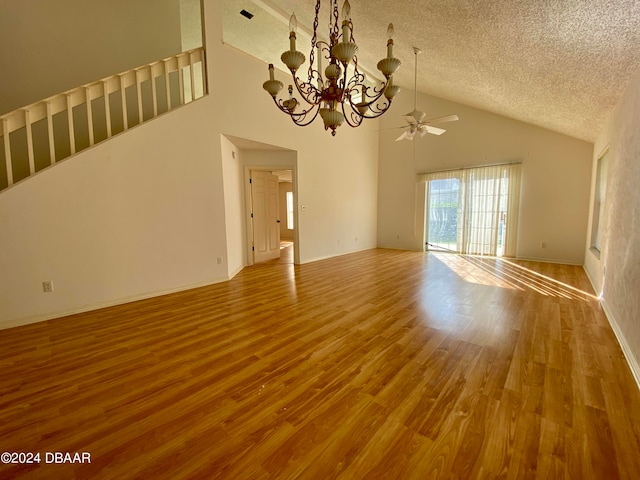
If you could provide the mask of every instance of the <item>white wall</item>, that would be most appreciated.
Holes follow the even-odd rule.
[[[608,146],[608,178],[604,217],[601,221],[603,246],[599,259],[590,248],[589,240],[586,243],[585,268],[597,292],[601,294],[603,306],[620,342],[638,383],[640,384],[640,223],[638,215],[640,207],[640,190],[637,185],[640,177],[640,70],[638,70],[627,87],[607,125],[596,141],[592,165],[594,179],[591,192],[591,204],[593,208],[597,159]]]
[[[225,69],[211,69],[212,73],[220,77],[211,80],[212,91],[217,88],[225,93],[218,98],[219,107],[216,111],[225,113],[216,117],[219,131],[224,134],[277,146],[297,153],[297,196],[299,221],[298,225],[300,262],[303,263],[376,246],[377,167],[377,121],[371,121],[355,129],[345,126],[340,127],[335,138],[324,130],[320,119],[308,127],[296,127],[287,116],[277,110],[270,97],[262,88],[262,83],[269,78],[266,65],[229,47],[222,47],[217,41],[212,41],[207,29],[208,59],[213,48],[220,52],[219,60]],[[286,84],[287,78],[278,71],[276,76]]]
[[[0,197],[0,325],[6,326],[143,297],[190,286],[215,282],[227,279],[226,265],[216,265],[216,256],[226,257],[225,224],[221,165],[208,154],[221,148],[209,135],[207,102],[199,101],[143,125],[67,160],[3,192]],[[41,283],[45,280],[53,280],[54,293],[43,293]]]
[[[206,0],[207,54],[210,95],[87,150],[0,193],[0,328],[228,279],[242,259],[244,246],[236,242],[242,227],[235,215],[243,210],[241,197],[236,189],[237,165],[227,160],[229,145],[223,142],[221,133],[288,148],[297,156],[297,186],[300,203],[308,207],[299,217],[300,262],[304,262],[376,246],[377,122],[354,130],[343,126],[334,139],[318,123],[306,128],[295,127],[274,105],[260,84],[267,78],[267,66],[221,44],[220,2]],[[53,280],[55,292],[43,294],[41,281]],[[67,12],[52,11],[51,23]]]
[[[2,70],[0,77],[0,115],[77,86],[181,52],[180,7],[178,0],[63,0],[3,0],[0,9],[0,63]]]
[[[244,175],[242,163],[242,151],[238,149],[225,137],[221,135],[221,152],[224,190],[226,243],[228,247],[226,262],[227,266],[228,277],[231,278],[241,270],[247,263],[247,257],[246,250],[234,247],[244,245],[246,237],[245,208],[244,197]]]
[[[182,51],[186,51],[203,46],[202,29],[202,17],[201,4],[200,0],[179,0],[181,32],[181,45]]]
[[[583,264],[584,244],[587,226],[592,147],[589,143],[497,115],[420,93],[418,97],[418,108],[427,112],[429,118],[458,113],[460,121],[440,125],[448,131],[441,136],[429,135],[410,141],[394,142],[403,130],[383,130],[380,135],[378,219],[378,244],[382,247],[421,250],[424,233],[424,190],[417,187],[416,173],[462,167],[519,161],[523,162],[523,174],[517,256],[521,258],[576,264]],[[385,129],[406,124],[402,116],[413,109],[413,92],[403,90],[394,102],[391,111],[381,118],[380,128]],[[547,248],[539,247],[543,241]]]

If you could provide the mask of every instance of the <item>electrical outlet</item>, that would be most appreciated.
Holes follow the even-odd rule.
[[[217,264],[222,264],[223,262],[223,261],[222,257],[217,257]]]
[[[50,281],[43,281],[42,284],[43,292],[48,293],[52,292],[54,291],[53,282],[49,280]]]

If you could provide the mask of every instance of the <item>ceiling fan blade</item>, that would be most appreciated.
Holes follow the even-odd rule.
[[[406,129],[411,127],[408,125],[401,125],[403,126],[398,126],[386,128],[375,130],[379,132],[384,131],[385,131],[401,129]]]
[[[450,115],[434,118],[427,120],[423,123],[431,124],[436,123],[442,123],[460,120],[458,116],[454,114],[455,115]]]
[[[446,132],[446,130],[440,128],[434,127],[427,125],[425,125],[425,128],[428,133],[436,135],[440,135]]]
[[[408,131],[404,131],[398,138],[397,137],[395,141],[400,141],[408,137]]]

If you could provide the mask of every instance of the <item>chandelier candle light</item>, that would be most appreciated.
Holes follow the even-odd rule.
[[[358,127],[365,118],[377,118],[389,109],[393,99],[400,89],[393,84],[393,74],[401,64],[400,60],[393,57],[393,25],[389,24],[387,31],[387,57],[378,62],[377,67],[386,79],[380,85],[372,87],[365,85],[365,74],[358,69],[357,57],[358,47],[354,41],[349,1],[345,0],[342,10],[342,21],[340,30],[338,10],[338,0],[331,0],[331,19],[329,27],[329,43],[317,39],[317,28],[321,1],[317,0],[307,81],[302,81],[295,73],[305,61],[305,55],[296,50],[297,19],[293,13],[289,23],[290,49],[281,55],[281,59],[290,71],[297,91],[307,105],[303,107],[293,95],[293,85],[288,86],[289,99],[284,100],[276,98],[284,84],[274,78],[274,65],[269,63],[269,80],[263,83],[263,87],[271,96],[279,109],[290,116],[296,125],[305,126],[313,122],[319,113],[323,120],[325,130],[330,130],[334,137],[337,129],[344,121],[351,127]],[[322,58],[328,60],[328,65],[322,74]],[[348,77],[348,67],[352,61],[353,67],[352,74]],[[317,64],[313,61],[317,50]]]

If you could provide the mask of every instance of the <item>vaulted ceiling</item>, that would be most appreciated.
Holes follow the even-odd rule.
[[[418,91],[499,114],[589,141],[595,140],[633,74],[640,66],[640,0],[351,0],[354,39],[359,46],[358,60],[368,71],[377,73],[375,66],[378,60],[386,55],[386,27],[391,21],[395,27],[395,56],[404,62],[393,81],[406,91],[413,90],[414,45],[423,51],[419,58]],[[279,55],[288,48],[288,18],[294,11],[299,22],[298,49],[308,57],[316,2],[312,0],[222,0],[224,38],[225,42],[279,68],[285,69]],[[322,5],[318,33],[324,38],[328,37],[329,1],[325,0]],[[243,9],[254,15],[251,20],[240,14]]]

